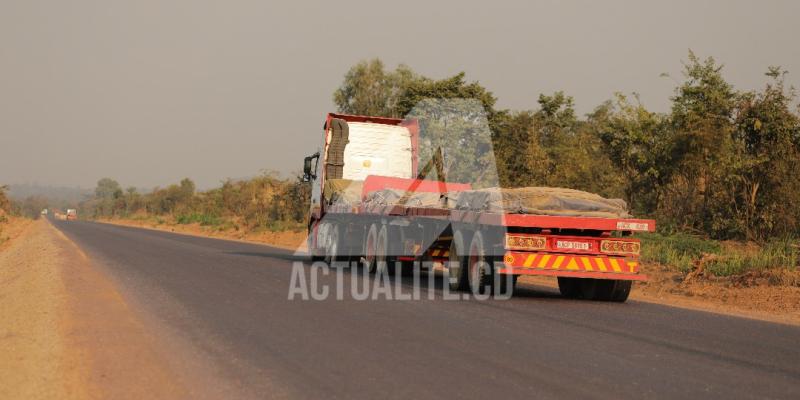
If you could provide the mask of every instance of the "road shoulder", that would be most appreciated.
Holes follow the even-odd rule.
[[[63,398],[68,399],[107,398],[124,399],[185,397],[186,391],[164,360],[155,339],[142,325],[109,280],[98,271],[78,248],[44,219],[33,223],[0,254],[0,301],[4,302],[0,316],[5,323],[0,331],[0,372],[4,377],[0,386],[0,398]]]

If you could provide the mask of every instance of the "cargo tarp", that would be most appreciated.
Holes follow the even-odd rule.
[[[527,187],[506,189],[494,188],[459,192],[456,209],[500,213],[533,214],[541,215],[622,218],[630,217],[626,202],[620,199],[607,199],[595,194],[571,189],[547,187]]]
[[[389,206],[403,204],[410,207],[421,207],[453,209],[497,213],[616,218],[630,218],[626,202],[620,199],[607,199],[592,193],[571,189],[547,187],[527,187],[506,189],[492,188],[443,194],[426,192],[410,193],[396,189],[383,189],[369,193],[364,201],[366,206]],[[358,205],[361,201],[362,181],[339,179],[326,180],[324,194],[325,201],[329,204],[337,204]]]
[[[392,189],[383,189],[368,194],[365,200],[365,205],[370,206],[385,206],[402,204],[409,207],[432,208],[451,208],[455,207],[455,201],[452,197],[433,192],[424,192],[408,193],[404,190]],[[450,195],[455,195],[455,192]]]

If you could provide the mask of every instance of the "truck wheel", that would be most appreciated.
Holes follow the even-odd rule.
[[[604,288],[605,288],[603,284],[596,279],[585,278],[579,280],[580,298],[587,300],[599,300],[602,294]]]
[[[311,263],[324,260],[323,259],[321,248],[315,247],[315,243],[317,246],[320,243],[317,239],[316,243],[314,239],[318,237],[319,227],[320,229],[320,223],[317,222],[309,226],[307,238],[307,253],[309,254]]]
[[[490,294],[492,290],[493,279],[494,275],[493,266],[490,265],[486,256],[485,247],[482,232],[476,232],[472,239],[468,256],[468,260],[469,282],[472,293],[477,294]]]
[[[508,274],[496,274],[493,279],[494,279],[497,286],[493,288],[497,290],[496,294],[504,295],[507,294],[512,294],[518,281],[519,275],[510,275],[510,280]]]
[[[561,295],[567,298],[575,299],[580,297],[580,278],[558,277],[558,284]]]
[[[625,302],[628,298],[632,287],[633,281],[616,281],[616,285],[614,293],[612,297],[611,301],[618,302]]]
[[[393,269],[399,267],[401,276],[406,277],[413,276],[418,264],[416,266],[414,260],[400,260],[400,257],[405,257],[414,256],[414,254],[407,252],[405,247],[406,241],[406,231],[401,227],[391,227],[388,238],[391,251],[391,255],[390,259],[392,268],[392,274],[397,273]]]
[[[561,290],[562,279],[569,279],[574,281],[574,285],[577,289],[577,297],[587,300],[622,302],[627,300],[632,285],[631,281],[620,280],[592,279],[559,278],[559,286]]]
[[[333,262],[337,261],[339,253],[340,247],[339,224],[333,223],[329,223],[326,231],[324,244],[325,254],[324,261],[330,266],[332,266]]]
[[[467,273],[467,268],[464,267],[465,263],[464,250],[464,238],[461,231],[455,231],[451,240],[449,251],[448,274],[449,289],[453,291],[467,291],[469,288],[469,283]]]
[[[616,302],[623,302],[627,300],[632,286],[632,282],[624,280],[605,280],[598,283],[598,290],[596,300]]]
[[[388,229],[386,224],[382,224],[381,228],[377,235],[376,252],[376,256],[375,260],[376,268],[385,268],[387,272],[391,273],[392,271],[389,265],[391,257],[388,256],[389,250],[388,233]]]
[[[378,236],[378,230],[376,224],[371,224],[365,238],[364,245],[362,264],[364,271],[370,274],[376,272],[376,260]]]
[[[329,259],[328,255],[329,239],[329,233],[331,226],[331,222],[319,222],[317,226],[316,233],[316,246],[313,253],[317,256],[317,261],[323,261],[327,262]]]

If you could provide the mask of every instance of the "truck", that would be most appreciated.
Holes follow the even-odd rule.
[[[77,210],[75,209],[67,209],[66,212],[66,220],[77,220]]]
[[[563,297],[623,303],[628,298],[633,282],[648,279],[640,270],[639,258],[641,244],[634,234],[655,231],[655,220],[633,218],[624,214],[620,216],[596,215],[591,212],[553,215],[469,206],[475,198],[491,198],[503,204],[505,195],[500,188],[478,189],[473,187],[485,174],[470,183],[447,178],[448,157],[470,143],[467,139],[454,139],[448,151],[420,134],[426,127],[456,126],[452,118],[444,124],[410,118],[389,118],[329,113],[325,118],[319,150],[304,159],[303,179],[311,183],[307,251],[314,260],[352,264],[371,274],[384,267],[394,273],[407,274],[416,268],[434,264],[444,275],[449,289],[479,293],[513,290],[518,278],[524,275],[555,277]],[[488,169],[477,165],[486,157],[476,156],[474,166],[462,170]],[[380,200],[393,194],[392,201]]]

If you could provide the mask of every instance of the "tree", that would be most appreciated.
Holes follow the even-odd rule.
[[[492,135],[500,113],[494,109],[496,98],[485,88],[477,82],[466,82],[464,72],[441,80],[418,79],[411,82],[402,93],[398,101],[398,109],[401,115],[417,120],[420,126],[420,167],[422,168],[428,163],[441,164],[446,176],[438,176],[434,179],[445,179],[454,182],[471,182],[478,187],[499,185]],[[426,177],[433,180],[433,173]]]
[[[614,99],[597,108],[590,117],[590,121],[604,145],[604,152],[623,176],[624,196],[633,209],[651,215],[657,210],[661,188],[664,183],[664,177],[670,174],[670,164],[666,159],[666,145],[670,139],[668,135],[669,121],[667,116],[649,111],[640,103],[638,95],[634,95],[635,102],[631,102],[625,95],[617,93]]]
[[[0,185],[0,212],[9,213],[11,212],[12,204],[7,195],[9,187],[6,185]]]
[[[787,72],[778,67],[770,67],[766,75],[772,79],[761,92],[749,92],[742,95],[737,106],[736,131],[734,136],[737,142],[739,151],[736,173],[733,181],[737,219],[746,237],[752,239],[763,239],[769,236],[795,234],[800,224],[800,212],[797,205],[800,201],[800,181],[794,176],[800,165],[800,144],[797,139],[800,134],[800,118],[790,110],[796,96],[793,88],[786,89],[783,78]]]
[[[544,180],[540,184],[584,190],[615,197],[621,195],[618,189],[621,179],[603,150],[603,146],[596,129],[592,129],[591,123],[577,119],[574,107],[574,99],[559,90],[551,95],[540,94],[538,101],[539,109],[533,114],[534,126],[539,141],[538,145],[543,149],[547,156],[546,170],[544,171]],[[529,148],[538,144],[528,144]]]
[[[493,138],[494,149],[501,186],[509,187],[541,186],[546,184],[548,172],[551,168],[551,161],[546,150],[542,145],[535,123],[534,113],[530,111],[521,111],[512,113],[505,113],[497,118]]]
[[[733,137],[734,125],[733,121],[737,94],[721,75],[722,66],[717,65],[714,59],[710,57],[702,61],[690,50],[689,61],[685,66],[685,82],[676,89],[671,113],[672,129],[670,164],[674,165],[672,180],[667,190],[672,192],[669,198],[672,202],[664,206],[670,215],[682,218],[684,227],[711,232],[717,236],[729,236],[737,230],[732,222],[729,208],[732,201],[726,180],[734,166],[735,156]]]
[[[534,115],[536,124],[542,144],[547,147],[559,151],[568,141],[569,137],[574,137],[577,130],[578,122],[574,109],[574,101],[572,97],[565,95],[563,92],[559,91],[551,95],[540,94],[538,101],[540,108]]]
[[[494,108],[497,98],[477,81],[468,83],[465,80],[465,73],[461,72],[451,77],[439,80],[433,80],[425,78],[414,79],[407,81],[406,86],[399,96],[397,110],[400,115],[406,115],[414,109],[421,101],[431,99],[473,99],[479,101],[491,124],[498,113]]]
[[[377,58],[372,60],[359,62],[348,71],[341,86],[334,92],[333,99],[339,112],[343,113],[361,115],[393,117],[400,117],[404,115],[398,108],[398,100],[405,88],[413,82],[422,78],[417,75],[408,67],[401,64],[392,72],[386,71],[383,62]]]
[[[115,215],[115,211],[124,207],[123,191],[119,183],[111,178],[102,178],[97,183],[95,190],[95,200],[97,204],[94,208],[97,216],[106,217]]]

